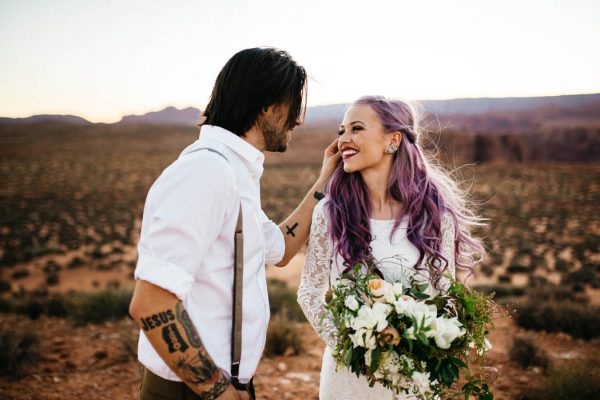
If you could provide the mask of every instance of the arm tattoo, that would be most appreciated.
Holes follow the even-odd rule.
[[[222,395],[226,391],[230,383],[224,378],[226,377],[221,377],[214,385],[210,390],[204,391],[200,394],[201,399],[212,400],[216,399]]]
[[[164,340],[168,347],[169,353],[173,353],[177,351],[183,353],[190,347],[184,340],[178,330],[176,323],[173,323],[163,327],[162,334]]]
[[[187,312],[184,308],[182,302],[178,302],[176,305],[176,310],[177,318],[181,324],[184,328],[188,339],[190,343],[193,347],[198,348],[202,346],[202,343],[199,336],[197,331],[194,326]]]
[[[181,376],[185,382],[193,385],[202,384],[206,385],[215,384],[222,376],[216,366],[200,350],[197,353],[184,355],[178,358],[174,365],[173,371],[179,371]]]
[[[150,316],[141,318],[141,321],[143,330],[148,331],[159,327],[166,324],[171,321],[175,320],[175,316],[172,310],[169,309]]]
[[[299,225],[298,223],[294,223],[294,224],[290,229],[290,227],[286,225],[287,231],[286,235],[292,235],[290,236],[294,237],[296,236],[294,232],[294,231],[298,226]]]

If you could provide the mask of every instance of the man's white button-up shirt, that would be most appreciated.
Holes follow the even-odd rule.
[[[144,209],[135,278],[147,281],[175,294],[183,303],[200,335],[202,342],[218,367],[230,376],[234,244],[233,240],[241,197],[243,213],[244,247],[244,267],[242,348],[240,370],[240,381],[244,382],[253,376],[263,352],[270,313],[264,264],[275,264],[282,259],[285,251],[284,237],[278,226],[266,217],[261,208],[259,183],[263,171],[264,155],[240,137],[220,127],[203,125],[199,139],[184,150],[176,161],[166,168],[153,184],[148,193]],[[163,361],[141,331],[138,348],[138,359],[152,372],[166,379],[180,381],[178,377]],[[193,151],[199,148],[213,149],[225,157],[209,150]]]

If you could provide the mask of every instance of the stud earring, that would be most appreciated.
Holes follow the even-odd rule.
[[[385,150],[385,153],[391,154],[395,153],[398,149],[398,146],[396,145],[391,145],[391,144],[387,146]]]

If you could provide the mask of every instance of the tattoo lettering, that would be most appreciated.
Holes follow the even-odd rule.
[[[217,382],[221,375],[217,368],[208,357],[208,354],[199,351],[195,354],[190,354],[182,356],[175,362],[173,369],[180,372],[180,375],[185,382],[192,384],[213,384]]]
[[[148,317],[141,318],[142,328],[146,331],[159,327],[171,321],[175,320],[175,315],[171,309],[155,314]]]
[[[167,343],[169,352],[173,353],[177,351],[184,353],[189,347],[180,334],[175,322],[171,324],[163,327],[162,333],[165,343]]]
[[[300,224],[296,223],[290,228],[290,227],[286,225],[287,233],[285,233],[294,237],[296,236],[294,232],[294,231],[298,226]]]
[[[188,339],[190,343],[193,347],[198,348],[202,346],[202,343],[198,334],[187,312],[183,306],[183,305],[180,301],[176,306],[176,310],[177,318],[181,324],[184,328]]]

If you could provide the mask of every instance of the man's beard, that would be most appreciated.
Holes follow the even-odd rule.
[[[287,139],[287,132],[289,129],[284,128],[287,124],[282,127],[279,126],[280,124],[274,121],[268,119],[264,119],[262,126],[262,131],[264,139],[265,151],[274,152],[285,152],[288,146]]]

